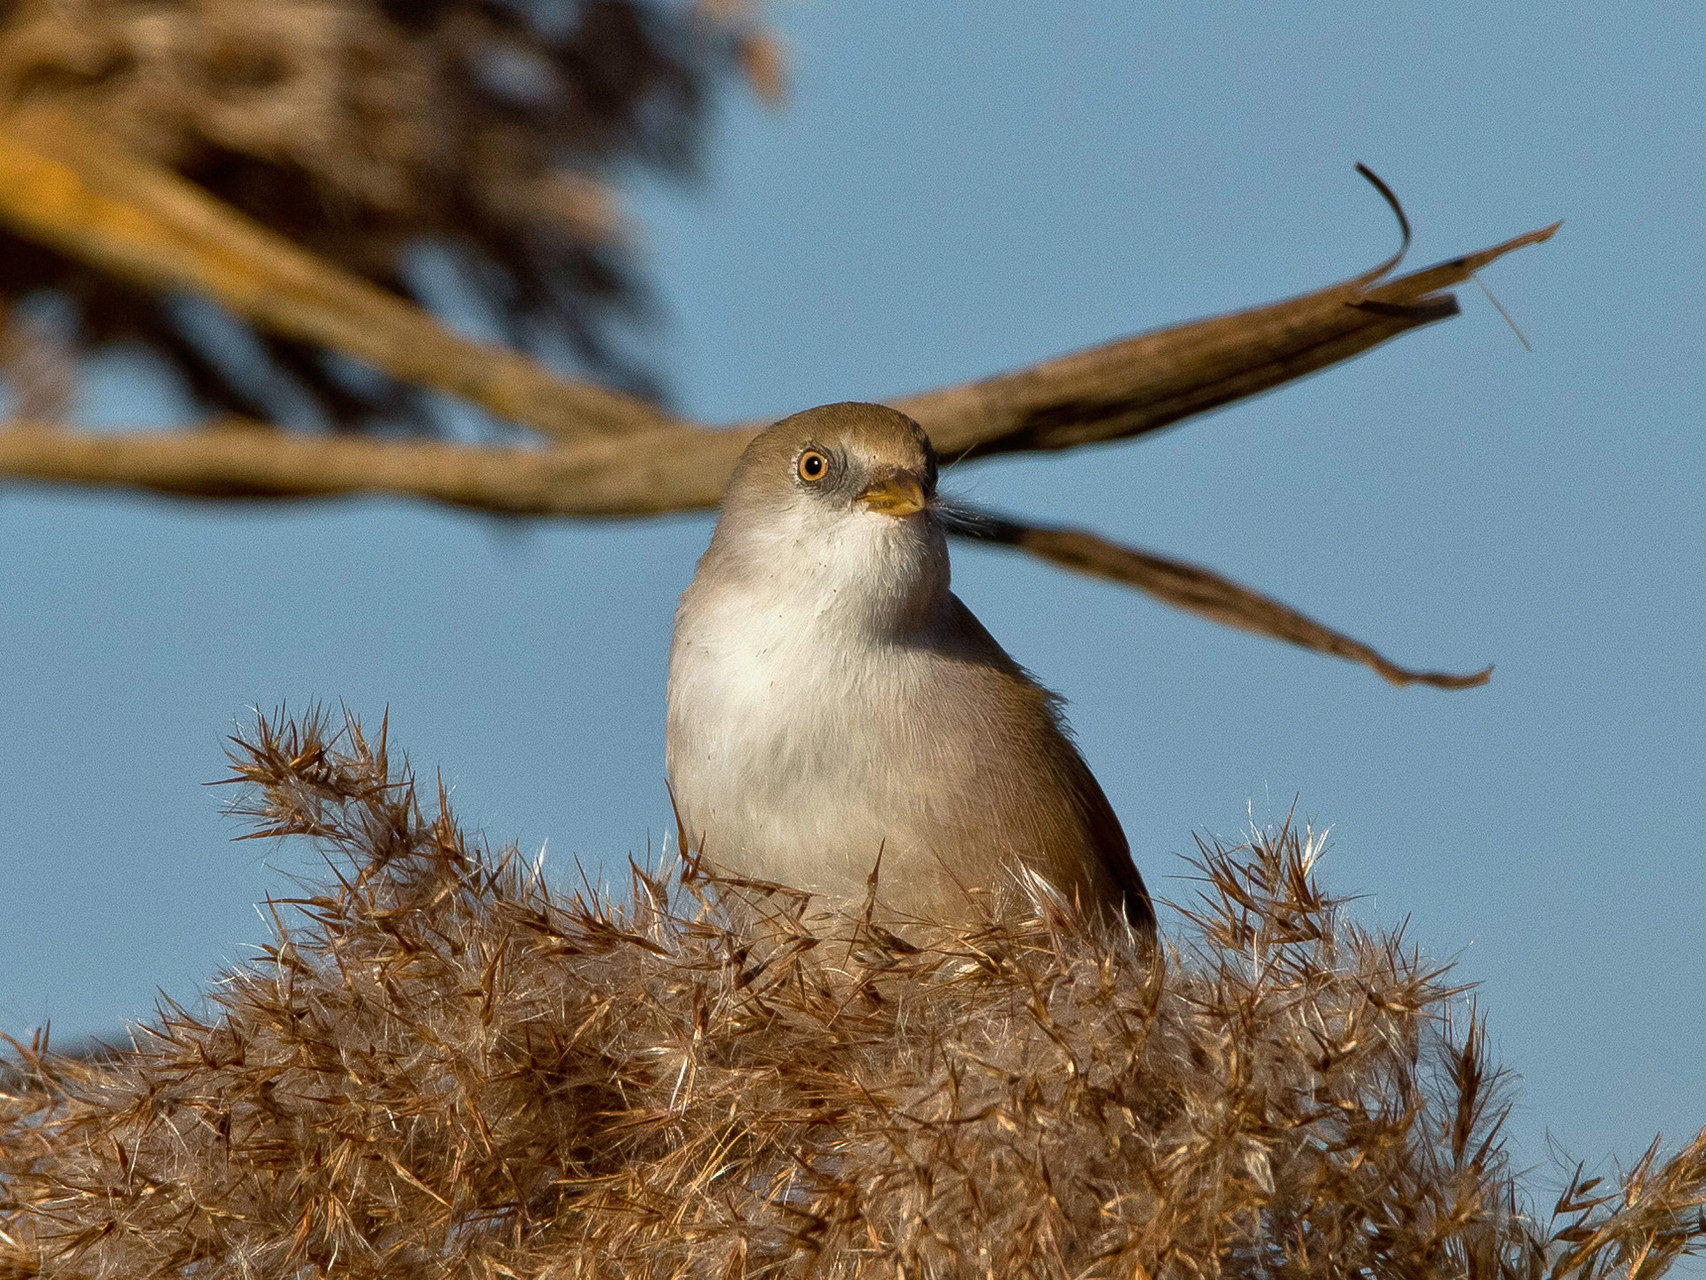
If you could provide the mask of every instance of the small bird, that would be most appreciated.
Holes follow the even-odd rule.
[[[1065,728],[1059,698],[1038,685],[952,592],[935,452],[924,430],[904,413],[876,404],[840,403],[807,410],[776,423],[753,440],[733,471],[712,540],[676,612],[667,697],[667,769],[685,848],[718,874],[777,882],[848,904],[865,901],[876,870],[875,904],[889,919],[965,926],[996,916],[1028,868],[1091,916],[1122,917],[1145,935],[1154,933],[1154,912],[1117,817]]]

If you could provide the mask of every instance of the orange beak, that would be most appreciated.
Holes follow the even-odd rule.
[[[893,469],[876,475],[869,486],[859,495],[858,500],[874,511],[897,518],[909,516],[925,509],[927,501],[920,478],[909,470]]]

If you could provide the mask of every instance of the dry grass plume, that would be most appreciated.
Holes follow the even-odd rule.
[[[45,106],[65,111],[338,266],[428,306],[436,300],[413,258],[422,245],[436,246],[455,267],[460,304],[479,313],[505,343],[555,359],[571,356],[604,381],[649,395],[659,389],[647,344],[656,304],[618,197],[620,179],[641,170],[688,176],[700,166],[707,113],[718,87],[741,75],[771,93],[780,74],[773,43],[745,3],[635,0],[11,0],[0,6],[0,113]],[[258,331],[236,336],[202,310],[95,270],[44,245],[0,229],[0,360],[20,346],[73,356],[121,342],[146,346],[209,411],[301,425],[438,429],[420,393],[375,373],[329,361],[309,344]],[[40,417],[55,407],[27,381],[45,355],[0,364]],[[43,309],[44,292],[72,306]]]
[[[305,836],[326,853],[327,884],[274,907],[276,938],[257,961],[222,977],[203,1012],[167,1007],[110,1061],[74,1061],[25,1047],[0,1095],[0,1276],[359,1276],[1296,1276],[1655,1277],[1706,1237],[1706,1133],[1666,1161],[1654,1150],[1615,1183],[1574,1182],[1548,1219],[1533,1210],[1500,1144],[1504,1094],[1477,1017],[1449,976],[1403,941],[1359,928],[1317,882],[1317,840],[1288,827],[1236,848],[1204,847],[1198,888],[1163,955],[1075,930],[1060,905],[1038,896],[1035,920],[921,949],[865,929],[852,942],[821,940],[795,903],[764,922],[740,922],[705,879],[634,872],[628,905],[589,889],[563,894],[512,849],[490,850],[459,830],[440,792],[431,812],[384,739],[317,715],[260,724],[232,752],[258,836]]]

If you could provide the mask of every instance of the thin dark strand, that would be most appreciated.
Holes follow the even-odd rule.
[[[1486,297],[1513,332],[1527,351],[1532,352],[1533,347],[1513,318],[1477,273],[1472,273],[1470,278],[1479,286]]]
[[[1397,266],[1404,259],[1412,240],[1412,231],[1409,221],[1400,201],[1393,190],[1370,168],[1359,161],[1355,166],[1356,171],[1376,189],[1393,213],[1399,224],[1401,235],[1400,247],[1385,262],[1365,275],[1364,279],[1373,280],[1385,275]]]

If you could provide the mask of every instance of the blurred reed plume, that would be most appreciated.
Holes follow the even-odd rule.
[[[0,7],[0,115],[36,107],[68,112],[146,161],[165,167],[344,270],[425,304],[433,301],[414,254],[432,244],[453,264],[463,293],[507,344],[545,355],[572,356],[608,383],[649,395],[658,389],[636,322],[649,316],[649,291],[614,188],[618,173],[693,173],[714,88],[743,75],[766,94],[780,91],[776,50],[744,4],[609,0],[14,0]],[[329,360],[311,344],[212,315],[205,307],[98,271],[55,247],[0,229],[0,316],[20,300],[64,302],[47,326],[26,307],[11,326],[15,337],[91,350],[119,341],[142,345],[173,370],[206,409],[264,420],[309,412],[326,426],[434,429],[419,393],[380,372]],[[13,363],[6,376],[21,382],[29,366]]]
[[[327,885],[273,906],[276,938],[259,960],[220,979],[202,1012],[167,1006],[113,1059],[73,1061],[22,1045],[0,1102],[0,1276],[1300,1276],[1655,1276],[1706,1239],[1706,1132],[1668,1161],[1652,1151],[1614,1184],[1576,1178],[1546,1220],[1534,1211],[1499,1142],[1505,1103],[1477,1015],[1441,965],[1354,923],[1317,882],[1318,839],[1286,826],[1236,848],[1202,847],[1199,884],[1163,956],[1075,929],[1067,906],[1036,891],[1031,921],[918,946],[864,927],[829,941],[797,897],[757,922],[724,907],[713,881],[634,870],[629,905],[587,887],[565,895],[513,849],[491,850],[458,828],[440,791],[430,812],[407,769],[352,719],[260,720],[232,751],[257,836],[307,836],[326,854]]]

